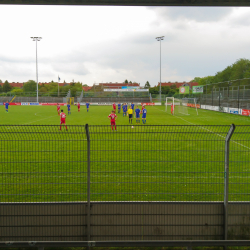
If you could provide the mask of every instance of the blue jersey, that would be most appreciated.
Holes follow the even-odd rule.
[[[140,118],[140,109],[138,107],[136,110],[135,108],[136,118]]]
[[[123,112],[126,112],[126,105],[125,105],[121,108],[123,108]]]
[[[147,110],[145,109],[143,109],[142,114],[143,112],[142,117],[142,118],[146,118]]]
[[[121,109],[121,104],[118,104],[118,109]]]
[[[5,108],[8,109],[9,103],[5,103]]]
[[[131,104],[131,107],[134,111],[134,104]]]
[[[67,105],[68,111],[70,111],[70,104]]]
[[[87,104],[86,102],[86,106],[88,109],[90,104],[88,102]]]

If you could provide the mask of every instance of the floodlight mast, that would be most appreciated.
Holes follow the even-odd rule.
[[[164,36],[159,36],[161,37],[156,37],[156,40],[159,41],[160,41],[160,87],[159,91],[160,97],[160,104],[161,102],[161,40],[164,40]]]
[[[38,102],[38,69],[37,54],[37,41],[39,41],[43,38],[41,37],[31,37],[32,40],[36,42],[36,75],[37,89],[37,104]]]

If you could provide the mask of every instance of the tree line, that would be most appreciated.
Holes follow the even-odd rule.
[[[228,84],[228,82],[240,79],[250,78],[250,60],[242,58],[241,58],[231,65],[227,67],[223,70],[218,72],[213,76],[200,77],[196,77],[190,82],[198,82],[200,86],[201,85],[205,85],[214,83],[218,83],[227,82],[226,84]],[[232,85],[236,85],[239,83],[235,82],[236,83],[232,82]]]
[[[0,84],[0,92],[4,92],[6,93],[11,92],[11,93],[16,95],[20,95],[23,93],[35,93],[37,90],[37,84],[34,80],[30,80],[25,83],[24,82],[23,88],[17,87],[12,87],[8,81],[6,80],[3,85],[2,87]],[[57,96],[58,94],[58,83],[52,81],[52,82],[48,84],[44,84],[44,83],[38,85],[38,90],[41,95],[47,93],[51,93],[51,96]],[[71,91],[71,95],[75,97],[77,92],[82,91],[82,86],[86,86],[88,85],[83,85],[79,82],[72,82],[68,85],[63,86],[59,86],[59,94],[62,93],[67,93],[70,89]],[[0,83],[2,83],[1,79]]]

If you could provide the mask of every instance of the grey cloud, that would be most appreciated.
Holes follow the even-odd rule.
[[[230,20],[229,24],[232,26],[250,26],[250,18],[249,13],[244,13],[246,14],[234,18]]]
[[[149,7],[149,8],[157,13],[161,18],[166,19],[178,20],[179,19],[183,20],[184,19],[194,20],[200,22],[214,22],[218,21],[222,19],[228,15],[233,11],[233,7]]]
[[[81,76],[87,75],[89,72],[87,68],[85,67],[83,63],[75,62],[68,61],[70,62],[66,63],[59,63],[52,65],[52,67],[55,71],[60,72],[64,74],[75,74]]]

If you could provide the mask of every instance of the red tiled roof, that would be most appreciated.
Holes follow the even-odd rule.
[[[92,87],[87,86],[83,86],[82,88],[85,92],[89,91]]]
[[[8,83],[13,87],[18,87],[22,88],[24,83],[15,82],[17,83],[13,82],[12,83]],[[3,84],[5,83],[0,83],[1,86],[5,85]]]

